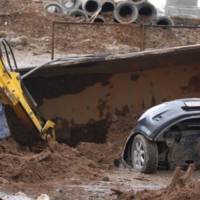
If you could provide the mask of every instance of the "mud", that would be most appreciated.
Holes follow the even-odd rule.
[[[114,188],[113,193],[117,196],[117,200],[146,200],[150,199],[157,200],[167,199],[172,200],[176,200],[180,199],[187,200],[196,200],[200,198],[200,190],[199,192],[200,183],[199,181],[195,181],[191,178],[194,168],[195,167],[191,165],[185,172],[183,171],[179,168],[176,169],[174,174],[171,180],[171,183],[165,188],[158,190],[146,190],[139,192],[133,192],[135,191],[129,192],[123,192]]]
[[[199,190],[200,186],[199,178],[200,176],[199,172],[194,172],[194,166],[191,166],[186,172],[179,168],[172,175],[172,172],[160,171],[156,174],[148,175],[137,173],[128,169],[120,168],[116,168],[113,164],[114,158],[119,155],[122,141],[119,142],[120,137],[113,142],[113,135],[116,139],[118,134],[112,135],[112,132],[107,141],[112,141],[105,144],[101,144],[82,143],[76,149],[63,144],[57,144],[54,146],[44,148],[38,153],[34,153],[33,150],[18,144],[11,138],[0,142],[0,186],[3,191],[15,193],[21,191],[34,198],[43,193],[47,194],[54,200],[78,199],[77,200],[87,199],[122,200],[146,200],[150,199],[155,200],[160,200],[164,199],[175,200],[181,199],[186,200],[196,200],[200,198],[200,194]],[[126,128],[124,134],[130,129]]]

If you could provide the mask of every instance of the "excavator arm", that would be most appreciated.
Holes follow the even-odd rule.
[[[17,67],[15,59],[12,50],[10,46],[6,40],[2,39],[0,42],[0,101],[3,105],[7,105],[12,108],[12,109],[22,125],[23,129],[27,130],[27,137],[29,137],[28,133],[30,133],[33,131],[29,131],[30,126],[37,133],[40,138],[46,141],[55,140],[55,126],[54,122],[49,120],[45,121],[37,109],[36,103],[34,101],[23,84],[20,75],[17,71]],[[12,64],[11,61],[10,56],[12,56]],[[3,54],[7,55],[4,58]],[[14,67],[11,65],[14,64]]]

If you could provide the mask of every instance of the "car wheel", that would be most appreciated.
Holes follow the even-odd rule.
[[[143,136],[139,134],[135,136],[135,137],[132,144],[132,150],[131,155],[132,165],[134,169],[140,172],[147,173],[152,173],[156,171],[158,166],[158,153],[157,144],[148,140]]]

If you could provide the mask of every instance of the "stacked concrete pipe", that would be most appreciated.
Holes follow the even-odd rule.
[[[54,2],[56,3],[45,4],[47,5],[44,6],[46,11],[50,13],[62,15],[60,14],[63,14],[63,10],[62,6],[58,3]]]
[[[112,0],[102,0],[102,6],[101,13],[105,13],[112,12],[115,10],[115,2]]]
[[[171,18],[164,16],[157,16],[157,10],[154,5],[148,2],[148,0],[55,0],[55,2],[44,6],[48,12],[63,15],[67,15],[71,17],[79,17],[84,19],[84,21],[98,23],[102,23],[116,21],[117,23],[126,24],[135,23],[150,24],[170,26],[175,24]]]
[[[69,12],[69,16],[71,17],[84,19],[82,20],[86,22],[88,21],[88,17],[86,13],[83,11],[79,9],[75,9],[70,11]]]
[[[98,15],[93,21],[95,23],[105,23],[105,19],[102,15]]]
[[[79,9],[80,5],[81,5],[81,1],[79,0],[60,0],[60,4],[63,8],[64,9],[64,13],[66,14],[73,10]]]
[[[117,22],[123,24],[128,24],[132,23],[136,21],[138,17],[138,11],[136,5],[131,1],[121,1],[123,2],[118,2],[116,6],[116,9],[114,11],[114,17]]]
[[[138,22],[150,24],[148,23],[152,23],[152,22],[157,16],[157,11],[155,7],[155,6],[150,3],[146,1],[145,1],[141,3],[139,3],[137,4],[138,12]]]
[[[102,5],[101,0],[83,0],[81,6],[82,10],[89,16],[92,16],[96,13],[101,11],[102,7]]]
[[[173,26],[174,25],[174,21],[169,17],[165,16],[161,16],[157,17],[154,23],[155,25],[164,26]]]

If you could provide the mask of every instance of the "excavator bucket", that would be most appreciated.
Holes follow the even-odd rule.
[[[186,46],[144,51],[134,53],[114,55],[91,55],[79,57],[69,57],[48,65],[26,76],[23,81],[33,97],[38,104],[40,110],[46,119],[50,119],[56,122],[56,130],[58,140],[74,145],[78,144],[80,141],[91,142],[104,143],[106,139],[106,134],[111,123],[128,114],[141,112],[148,108],[164,101],[181,98],[199,97],[200,76],[199,63],[200,45],[194,45],[190,46]],[[21,74],[27,73],[27,69],[22,69]]]
[[[45,121],[40,113],[37,109],[37,105],[28,91],[24,85],[18,69],[14,54],[10,45],[5,39],[0,39],[0,100],[4,107],[1,111],[1,121],[3,121],[1,125],[1,129],[4,129],[3,134],[7,136],[5,128],[8,124],[12,132],[16,139],[22,143],[30,145],[35,142],[37,142],[40,140],[47,141],[54,140],[55,132],[54,128],[55,126],[54,122],[49,120]],[[8,123],[4,123],[5,117],[4,111],[6,114]]]

